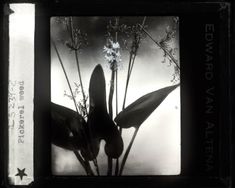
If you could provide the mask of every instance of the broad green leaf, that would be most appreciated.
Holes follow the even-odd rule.
[[[52,143],[63,148],[71,150],[75,150],[80,149],[80,148],[85,146],[84,133],[84,127],[86,123],[82,116],[80,115],[76,112],[72,110],[62,106],[52,103],[51,104],[51,116],[52,136]]]
[[[122,111],[119,113],[115,119],[115,121],[119,127],[124,128],[128,128],[133,127],[138,128],[162,102],[168,95],[171,92],[177,87],[180,85],[178,83],[177,85],[166,87],[150,93],[143,96],[128,106]]]

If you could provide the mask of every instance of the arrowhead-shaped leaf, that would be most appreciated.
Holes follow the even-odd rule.
[[[178,83],[177,85],[166,87],[150,93],[143,96],[128,106],[122,111],[119,113],[115,119],[115,121],[119,127],[124,128],[128,128],[133,127],[138,128],[149,116],[162,102],[168,95],[169,93],[179,86],[179,84]]]
[[[118,158],[121,154],[123,150],[123,142],[120,134],[115,124],[108,114],[107,112],[106,97],[105,79],[103,70],[101,65],[97,65],[94,70],[91,77],[90,81],[89,92],[90,105],[88,117],[88,130],[90,135],[90,139],[91,147],[93,151],[93,155],[87,150],[82,150],[82,154],[85,159],[92,160],[98,154],[100,145],[100,140],[103,139],[106,141],[105,150],[106,154],[110,157],[114,158]]]
[[[92,111],[94,107],[100,108],[101,109],[105,111],[107,111],[106,104],[106,92],[105,87],[106,89],[105,83],[105,79],[103,70],[101,66],[102,65],[97,65],[94,70],[91,76],[89,88],[89,95],[90,111]]]
[[[52,143],[63,148],[71,150],[75,150],[79,149],[85,145],[84,134],[84,127],[86,123],[82,116],[80,115],[76,112],[72,110],[62,106],[52,103],[51,104],[51,116],[52,136]]]

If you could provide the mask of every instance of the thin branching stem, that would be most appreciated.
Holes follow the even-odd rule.
[[[114,86],[115,72],[115,71],[112,67],[111,74],[110,86],[109,97],[108,103],[109,109],[109,115],[112,120],[113,118],[113,109],[112,104],[113,100]]]
[[[87,174],[87,175],[94,176],[94,174],[90,166],[88,161],[84,161],[78,151],[75,150],[73,151],[78,160],[81,164],[85,170]]]
[[[133,58],[132,61],[130,69],[130,73],[129,74],[131,75],[133,68],[136,56],[136,53],[135,53]],[[129,78],[130,80],[130,75]],[[129,84],[129,79],[128,82]]]
[[[86,98],[83,85],[81,73],[80,68],[78,57],[78,49],[76,49],[74,50],[76,62],[79,79],[79,83],[80,81],[81,88],[83,99],[84,106],[86,114],[87,114],[86,99]],[[70,17],[70,26],[71,38],[73,45],[74,47],[75,45],[74,37],[74,33],[73,22],[72,17]]]
[[[73,21],[72,17],[69,18],[70,30],[70,35],[72,43],[74,46],[72,47],[75,47],[74,39],[73,26]]]
[[[118,89],[117,80],[118,68],[117,61],[113,61],[115,62],[112,62],[111,69],[112,72],[111,73],[110,89],[109,96],[109,102],[108,100],[109,112],[110,118],[113,119],[113,104],[112,106],[113,100],[114,88],[114,84],[116,84],[115,88],[116,92],[115,94],[116,96],[116,116],[118,112]],[[115,42],[118,42],[118,31],[119,19],[117,16],[115,19]],[[108,175],[112,175],[112,165],[113,161],[112,158],[108,157],[108,169],[107,173]],[[117,165],[119,163],[117,162],[116,161],[116,165],[115,174],[118,167]],[[116,160],[118,161],[118,159]]]
[[[87,109],[86,102],[86,98],[83,85],[81,74],[79,63],[78,56],[78,52],[79,51],[75,50],[75,55],[77,67],[78,71],[79,79],[81,87],[81,89],[83,97],[83,103],[86,115],[88,114]]]
[[[125,89],[123,102],[122,111],[125,107],[125,106],[127,94],[128,87],[131,74],[134,64],[136,55],[137,53],[140,41],[140,37],[139,37],[136,44],[138,46],[136,46],[134,51],[131,50],[130,55],[128,67],[127,76]],[[145,24],[146,20],[146,15],[143,20],[141,25],[142,27],[143,28]],[[122,128],[120,128],[120,132],[122,135]]]
[[[116,117],[118,113],[118,72],[116,69]],[[115,176],[116,175],[117,176],[118,175],[119,167],[119,158],[116,159]]]
[[[78,57],[78,49],[76,49],[75,44],[74,34],[73,21],[72,17],[70,17],[70,35],[73,46],[74,48],[75,46],[74,51],[75,57],[77,68],[79,79],[79,80],[81,87],[82,95],[83,99],[83,103],[85,111],[86,116],[86,118],[88,114],[87,109],[86,102],[86,98],[83,85],[81,73],[80,68]],[[99,170],[98,163],[96,157],[93,161],[93,163],[96,169],[97,175],[101,174],[99,172]],[[91,151],[92,155],[94,155],[94,153],[92,147],[88,146],[90,151]],[[91,130],[89,130],[90,137],[92,137]],[[87,138],[87,142],[88,144],[88,140]]]
[[[125,107],[126,99],[128,86],[129,82],[130,72],[131,65],[133,53],[131,52],[130,51],[130,56],[128,65],[127,76],[125,88],[124,98],[123,102],[122,111]]]
[[[113,118],[113,107],[112,103],[113,99],[114,87],[115,76],[115,72],[114,67],[112,67],[111,74],[110,88],[109,95],[109,99],[108,103],[109,109],[109,115],[112,120]],[[110,175],[108,176],[112,175],[112,158],[108,156],[108,168],[107,175]],[[114,64],[113,66],[115,66]]]
[[[72,99],[74,103],[75,108],[78,114],[79,114],[77,106],[74,95],[72,91],[72,88],[70,83],[65,69],[61,58],[57,48],[53,40],[52,42],[53,46],[55,50],[61,66],[67,82],[69,89],[71,93]]]
[[[118,113],[118,70],[116,70],[116,75],[115,73],[116,79],[116,83],[115,81],[116,86],[115,91],[116,89],[116,117]]]
[[[116,86],[115,90],[116,88],[116,117],[118,113],[118,66],[117,68],[118,64],[116,67],[116,75],[115,73],[116,77],[115,76],[116,80],[116,83],[115,81]],[[118,32],[115,33],[116,43],[118,42]]]
[[[127,93],[128,85],[129,87],[130,75],[131,75],[135,60],[136,56],[136,51],[131,57],[128,68],[128,74],[126,84],[125,94],[124,98],[123,107],[122,109],[126,108],[125,107],[125,105]]]
[[[127,77],[126,82],[125,90],[123,103],[122,110],[124,110],[126,101],[127,92],[130,79],[130,78],[134,64],[137,53],[138,50],[141,37],[142,36],[136,36],[138,37],[136,42],[135,46],[133,46],[135,50],[130,52],[130,57],[128,67]],[[124,167],[131,148],[135,138],[138,131],[138,129],[137,128],[133,135],[130,143],[126,151],[123,159],[121,165],[119,173],[119,175],[121,175]],[[141,26],[141,28],[145,28],[144,27],[146,20],[146,15],[143,19]],[[119,129],[120,133],[121,135],[122,133],[122,128]]]
[[[94,165],[95,166],[97,175],[100,176],[100,173],[97,159],[96,157],[93,161]]]
[[[130,142],[127,148],[125,153],[120,167],[119,176],[121,176],[123,172],[124,167],[130,151],[136,137],[139,129],[139,127],[135,129],[134,133]]]
[[[176,60],[168,50],[166,49],[161,45],[160,44],[160,43],[155,40],[150,34],[143,26],[139,25],[148,37],[159,47],[166,53],[173,62],[178,69],[179,70],[180,70],[180,66],[178,64]]]
[[[112,66],[111,75],[110,87],[109,96],[108,104],[109,108],[109,115],[112,120],[113,118],[113,108],[112,103],[113,99],[114,87],[115,71],[113,67]],[[110,175],[108,176],[112,175],[112,158],[108,156],[108,168],[107,175]],[[114,64],[113,66],[115,66]]]
[[[116,80],[115,85],[116,83],[116,89],[115,87],[116,91],[116,117],[118,113],[118,69],[116,66],[116,73],[115,77],[116,75]],[[119,167],[119,158],[116,159],[115,176],[116,175],[118,175]],[[118,32],[115,32],[115,37],[117,43],[118,41]]]
[[[121,165],[119,173],[119,175],[122,175],[123,170],[127,159],[132,146],[137,135],[139,128],[139,127],[135,129],[134,133],[130,142],[124,155]],[[179,71],[180,69],[180,68],[175,59],[168,50],[163,47],[156,41],[154,39],[144,28],[144,26],[145,18],[142,25],[139,24],[139,25],[143,31],[144,32],[149,36],[151,40],[152,40],[167,54],[174,63],[178,69]],[[129,71],[128,74],[127,82],[126,87],[127,85],[126,90],[128,87],[128,85],[130,77],[134,64],[136,55],[138,48],[136,48],[132,62],[130,65],[130,69],[128,68]],[[138,44],[139,46],[140,39],[139,37],[137,45]],[[124,103],[123,108],[124,110],[125,105]]]
[[[52,43],[55,50],[61,66],[66,79],[66,81],[69,87],[69,89],[71,93],[72,98],[77,112],[79,114],[75,99],[74,94],[73,96],[72,88],[67,75],[64,65],[57,48],[53,40]],[[88,161],[84,161],[82,157],[79,153],[79,152],[75,150],[73,151],[78,160],[81,164],[85,170],[88,175],[94,175],[94,174],[90,166]]]
[[[123,104],[122,109],[126,108],[125,107],[127,93],[129,81],[130,79],[132,69],[134,65],[135,57],[137,53],[139,44],[140,42],[140,38],[139,38],[136,45],[137,45],[135,50],[130,52],[130,57],[128,67],[127,76],[125,90]],[[142,28],[143,28],[146,20],[146,16],[145,16],[142,22],[141,27]],[[134,58],[133,57],[134,54]],[[134,59],[134,61],[132,60]]]

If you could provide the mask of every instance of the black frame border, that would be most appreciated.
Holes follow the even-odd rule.
[[[104,187],[143,187],[147,186],[152,187],[199,187],[203,186],[210,187],[226,187],[230,185],[231,181],[231,135],[231,119],[230,108],[224,108],[225,110],[219,112],[220,118],[220,125],[218,134],[219,141],[220,155],[218,161],[218,174],[198,174],[191,171],[186,167],[182,169],[182,174],[179,176],[162,176],[112,177],[67,177],[61,177],[51,176],[50,164],[51,156],[44,153],[50,153],[50,129],[48,129],[48,122],[50,122],[50,81],[50,49],[50,17],[62,15],[78,15],[78,11],[77,7],[79,7],[79,15],[120,15],[120,11],[123,5],[129,8],[130,4],[135,11],[130,13],[130,15],[145,15],[147,8],[148,14],[167,15],[178,15],[182,18],[188,14],[195,14],[199,12],[205,15],[216,14],[220,28],[218,38],[220,46],[219,49],[219,71],[218,69],[219,78],[216,82],[220,87],[218,103],[220,109],[229,105],[231,101],[231,88],[232,83],[228,81],[231,76],[230,58],[231,54],[230,43],[230,22],[229,18],[231,13],[229,2],[201,3],[181,2],[177,4],[172,2],[137,1],[133,2],[121,2],[115,3],[116,7],[111,14],[103,10],[107,9],[107,1],[103,0],[92,4],[89,2],[78,2],[74,0],[56,0],[51,2],[34,0],[30,3],[36,3],[35,38],[35,109],[34,113],[35,123],[35,167],[35,182],[31,185],[34,187],[42,187],[40,186],[50,187],[56,185],[63,187],[69,186],[74,187],[77,185],[81,186]],[[6,78],[8,78],[8,37],[7,33],[8,15],[2,14],[1,24],[3,28],[0,33],[3,38],[2,48],[0,56],[3,63],[3,68],[1,72],[1,87],[2,91],[1,98],[1,112],[6,115],[7,109],[7,85]],[[191,165],[193,160],[191,162],[187,161],[189,155],[196,160],[197,156],[191,156],[197,153],[193,149],[191,154],[185,154],[186,149],[190,150],[190,145],[186,143],[189,138],[189,135],[181,139],[185,149],[182,149],[182,161]],[[3,184],[7,185],[6,180],[7,168],[6,164],[7,158],[7,144],[4,144],[5,148],[0,149],[1,154],[0,158],[1,163],[4,167],[0,174],[5,180]],[[0,136],[3,138],[2,143],[6,143],[7,139],[7,116],[2,115],[1,119],[3,123],[3,131]],[[187,95],[182,94],[186,99],[182,102],[190,109],[190,97],[187,99]],[[187,135],[188,130],[182,128],[182,134]],[[198,170],[197,163],[192,167]],[[15,3],[16,1],[13,0],[6,3]],[[4,9],[4,4],[0,4],[3,11]],[[21,0],[16,3],[23,2],[30,2]],[[199,143],[194,142],[197,148]],[[179,49],[182,51],[186,50],[188,49]],[[153,9],[157,6],[157,10]],[[185,57],[186,59],[191,57]]]

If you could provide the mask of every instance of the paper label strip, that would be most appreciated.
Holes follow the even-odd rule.
[[[35,18],[35,8],[34,4],[20,4],[10,4],[10,9],[14,11],[9,17],[9,85],[8,108],[8,141],[9,145],[8,158],[8,176],[9,184],[14,185],[28,185],[34,180],[33,155],[33,138],[34,122],[33,117],[34,107],[33,103],[34,91],[34,40]]]

